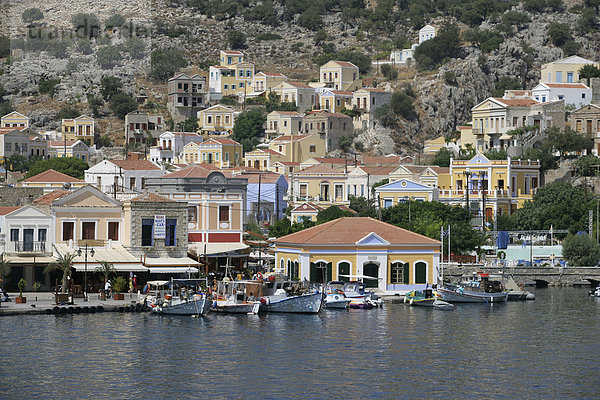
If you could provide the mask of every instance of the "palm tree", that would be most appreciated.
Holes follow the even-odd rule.
[[[62,284],[61,293],[67,293],[67,282],[71,274],[71,268],[74,260],[77,255],[76,253],[62,255],[59,255],[58,260],[50,264],[44,269],[44,273],[49,273],[55,270],[59,270],[63,272],[62,280]]]
[[[99,261],[100,266],[96,267],[95,271],[103,275],[105,287],[106,287],[106,283],[109,279],[111,274],[115,273],[116,271],[112,263],[110,263],[106,261]]]
[[[4,254],[3,253],[0,257],[0,290],[2,285],[5,274],[7,274],[10,270],[10,261],[6,260],[4,256]]]

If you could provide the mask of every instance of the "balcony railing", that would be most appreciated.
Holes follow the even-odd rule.
[[[500,199],[505,198],[505,199],[522,197],[530,199],[537,190],[537,188],[533,188],[527,193],[523,193],[519,188],[517,193],[513,193],[507,189],[497,189],[489,190],[469,189],[468,191],[469,197],[474,199],[481,198],[484,196],[489,199]],[[466,198],[467,193],[467,189],[453,190],[441,189],[439,192],[439,198],[443,199],[458,198]]]
[[[14,253],[46,253],[46,241],[12,241],[11,246]]]

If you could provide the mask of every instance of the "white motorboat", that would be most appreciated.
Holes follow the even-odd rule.
[[[350,300],[349,304],[349,308],[369,309],[382,306],[382,300],[378,298],[376,294],[366,290],[366,286],[364,283],[356,281],[352,281],[344,283],[343,289],[344,295]]]
[[[262,293],[260,311],[269,312],[296,313],[318,313],[322,307],[324,295],[325,294],[321,291],[303,287],[302,282],[294,282],[286,280],[279,276],[273,274],[265,278],[262,284]]]
[[[257,314],[261,304],[257,297],[260,293],[262,283],[257,281],[222,281],[218,283],[215,293],[213,293],[213,298],[212,311],[224,313],[251,314]]]
[[[599,286],[594,289],[595,290],[590,290],[589,293],[590,296],[599,297],[600,297],[600,286]]]
[[[327,284],[326,288],[325,307],[331,309],[347,309],[351,300],[346,297],[343,291],[344,282],[340,281],[332,281]]]
[[[200,283],[204,281],[192,279],[171,279],[171,281],[154,281],[155,292],[146,297],[145,301],[150,300],[150,306],[152,311],[159,314],[178,315],[185,315],[206,316],[212,304],[212,297],[202,291]]]

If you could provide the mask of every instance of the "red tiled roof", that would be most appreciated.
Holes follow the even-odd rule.
[[[282,155],[282,153],[280,153],[274,150],[267,148],[263,149],[260,149],[258,150],[263,151],[270,154],[277,155]]]
[[[182,169],[163,176],[162,178],[194,178],[199,177],[204,178],[208,176],[211,172],[219,169],[215,166],[210,164],[194,164]]]
[[[385,166],[361,166],[361,169],[368,174],[373,176],[382,175],[388,175],[396,169],[397,169],[397,166],[391,165],[387,165]]]
[[[354,93],[347,91],[331,90],[328,92],[330,92],[336,95],[350,96],[354,95],[352,94]]]
[[[131,200],[133,202],[165,202],[174,203],[175,201],[159,195],[155,193],[145,193],[136,197]]]
[[[495,100],[508,106],[520,107],[524,107],[531,106],[536,104],[540,104],[539,102],[532,99],[510,99],[496,98],[492,98],[495,99]]]
[[[300,164],[300,162],[292,162],[282,161],[278,161],[273,164],[277,164],[277,163],[281,164],[285,166],[299,166]]]
[[[362,159],[363,165],[367,166],[378,165],[399,165],[400,161],[400,156],[394,155],[390,155],[386,156],[364,156]]]
[[[287,83],[295,87],[300,88],[311,88],[310,86],[304,83],[295,81],[287,81]]]
[[[50,141],[49,144],[50,147],[64,147],[65,145],[68,147],[70,147],[78,141],[76,140],[66,140],[68,141],[61,140],[57,140],[55,141]]]
[[[587,89],[589,88],[585,85],[580,83],[543,83],[547,86],[551,88],[562,88],[581,89]]]
[[[337,113],[337,112],[333,113],[321,110],[314,110],[316,111],[311,111],[307,113],[306,112],[306,116],[313,116],[317,117],[322,116],[330,117],[343,118],[352,119],[349,116],[341,113]]]
[[[52,169],[50,169],[31,177],[24,180],[24,182],[61,182],[59,183],[68,182],[77,182],[84,183],[84,181],[70,176]]]
[[[382,93],[386,93],[386,91],[382,89],[374,88],[367,88],[365,87],[358,90],[356,91],[365,90],[363,91],[373,92]]]
[[[244,173],[237,175],[238,177],[247,178],[249,183],[258,184],[259,182],[259,174],[260,176],[260,180],[261,184],[269,184],[276,183],[280,179],[282,175],[272,172],[263,172],[261,173]]]
[[[277,243],[287,243],[320,245],[331,244],[353,245],[373,232],[391,244],[399,245],[406,244],[431,245],[435,246],[440,244],[440,242],[430,238],[369,217],[343,217],[338,219],[303,230],[280,238],[275,241]]]
[[[293,209],[292,212],[300,212],[304,211],[305,212],[309,211],[316,212],[323,210],[324,209],[320,206],[314,203],[310,202],[304,202]]]
[[[255,75],[262,74],[266,76],[283,77],[285,77],[285,75],[280,73],[274,73],[264,72],[260,72]]]
[[[239,51],[229,50],[223,50],[223,53],[230,55],[243,55],[243,53]]]
[[[338,64],[339,66],[346,67],[351,67],[358,68],[357,66],[350,62],[344,61],[332,61]]]
[[[72,193],[68,191],[60,189],[51,192],[38,198],[33,201],[33,204],[46,205],[50,205],[54,201],[70,193]]]
[[[352,165],[353,161],[353,159],[335,158],[327,158],[315,157],[314,159],[324,164],[337,164]]]
[[[111,160],[112,163],[125,170],[160,170],[160,168],[150,161],[146,160]]]
[[[0,208],[0,215],[6,215],[12,212],[21,208],[23,206],[3,206],[1,207]]]
[[[297,112],[293,111],[273,111],[281,115],[298,116],[300,116],[301,115]]]
[[[299,174],[338,174],[343,173],[321,164],[317,164],[306,168],[296,173]]]

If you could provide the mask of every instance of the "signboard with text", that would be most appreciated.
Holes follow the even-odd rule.
[[[165,239],[166,237],[166,216],[164,215],[156,215],[154,221],[154,238],[157,239]]]

